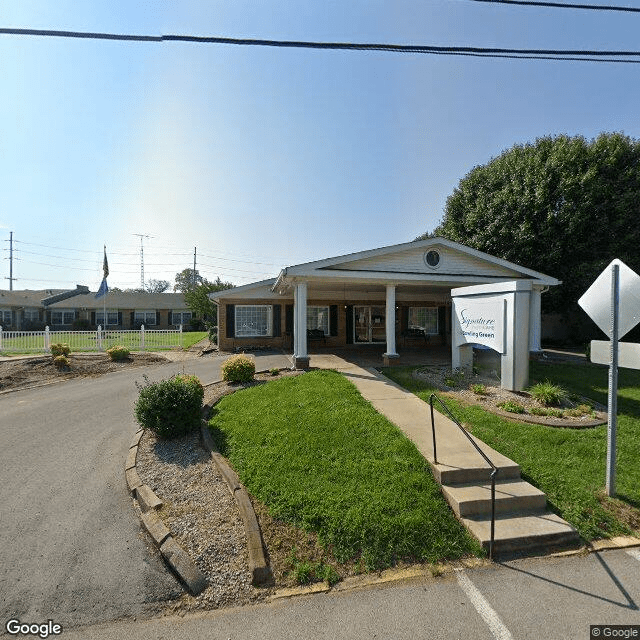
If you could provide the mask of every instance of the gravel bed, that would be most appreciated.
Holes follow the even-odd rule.
[[[542,405],[526,391],[512,391],[501,388],[499,375],[494,371],[482,375],[460,374],[457,386],[453,387],[446,385],[445,378],[453,377],[451,369],[444,366],[431,365],[422,367],[414,371],[412,375],[416,379],[424,381],[443,392],[450,394],[468,404],[481,406],[485,409],[508,419],[550,426],[567,427],[592,427],[605,422],[607,418],[604,407],[592,402],[595,410],[595,416],[588,415],[559,417],[534,415],[529,412],[533,408],[540,408]],[[516,403],[526,408],[524,414],[511,413],[501,409],[500,404],[508,401]],[[566,400],[560,408],[571,409],[587,400],[583,399],[576,402]],[[471,389],[472,384],[479,384],[484,386],[484,394],[478,394]]]
[[[145,431],[138,450],[137,469],[142,481],[151,487],[164,503],[158,513],[178,543],[189,555],[208,580],[209,585],[197,598],[186,593],[179,599],[168,604],[166,613],[178,613],[254,603],[262,600],[269,594],[269,589],[253,587],[247,561],[248,556],[244,528],[234,499],[207,452],[200,444],[198,431],[174,440],[158,440],[152,432]]]

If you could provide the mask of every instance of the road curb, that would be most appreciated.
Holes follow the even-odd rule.
[[[225,459],[217,450],[215,443],[208,429],[206,420],[201,421],[201,437],[204,446],[211,456],[211,462],[217,467],[235,500],[244,526],[247,542],[249,568],[252,576],[252,585],[257,586],[263,586],[273,583],[273,576],[265,555],[263,538],[257,518],[247,491],[240,481],[238,476]],[[203,416],[208,414],[213,405],[205,405],[203,409]]]
[[[125,476],[128,488],[133,498],[137,500],[141,511],[140,516],[143,527],[148,532],[154,543],[169,566],[187,587],[190,593],[195,596],[199,595],[208,585],[206,578],[187,554],[173,538],[170,531],[158,516],[157,511],[164,504],[150,487],[142,482],[138,473],[136,463],[139,444],[144,431],[141,429],[134,434],[125,463]]]

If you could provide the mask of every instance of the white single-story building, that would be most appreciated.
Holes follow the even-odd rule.
[[[258,346],[269,346],[292,350],[296,367],[308,366],[308,346],[318,344],[339,347],[348,345],[385,344],[385,360],[399,357],[398,351],[420,342],[439,342],[452,345],[452,290],[470,286],[504,283],[516,281],[526,285],[528,300],[527,352],[540,350],[541,296],[549,287],[561,283],[557,279],[437,236],[429,239],[358,252],[284,268],[276,278],[213,293],[209,296],[218,306],[218,337],[220,349],[228,351]]]

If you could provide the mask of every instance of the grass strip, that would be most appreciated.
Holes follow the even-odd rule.
[[[604,492],[606,470],[607,426],[585,429],[556,428],[544,425],[526,424],[504,419],[478,406],[467,406],[449,395],[445,400],[457,417],[469,427],[472,433],[501,453],[520,464],[524,478],[546,493],[550,508],[572,524],[586,541],[640,531],[640,395],[640,372],[620,369],[618,397],[617,496],[609,499]],[[607,405],[607,368],[594,365],[551,364],[532,362],[530,372],[532,381],[545,380],[561,385],[571,393],[575,393]],[[427,401],[434,389],[411,375],[414,367],[386,368],[384,374]]]
[[[350,382],[334,371],[313,371],[300,376],[287,378],[241,391],[224,398],[216,405],[210,424],[211,432],[222,452],[228,458],[251,493],[269,507],[272,516],[318,534],[321,544],[329,547],[340,562],[360,558],[368,569],[389,566],[400,560],[435,561],[481,553],[479,546],[456,520],[445,502],[425,460],[409,440],[383,416],[377,413]]]

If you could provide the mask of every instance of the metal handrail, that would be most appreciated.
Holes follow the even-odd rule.
[[[434,399],[438,401],[442,408],[445,410],[449,417],[458,427],[492,469],[490,476],[491,482],[491,532],[489,551],[489,558],[493,560],[493,552],[495,532],[495,479],[498,472],[498,468],[494,464],[481,449],[470,435],[455,417],[445,403],[435,394],[431,394],[429,401],[431,413],[431,417],[433,445],[434,464],[438,464],[437,456],[434,411],[433,403]]]

